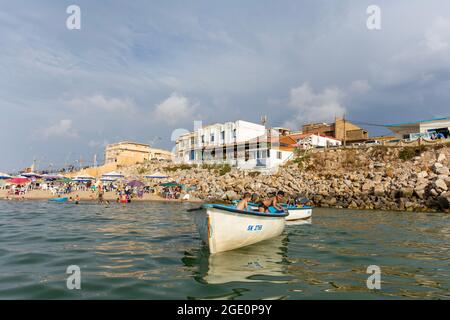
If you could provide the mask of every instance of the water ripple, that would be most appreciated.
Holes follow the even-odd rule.
[[[288,226],[282,236],[252,246],[211,256],[200,241],[191,217],[185,210],[193,205],[162,203],[133,203],[127,206],[112,204],[108,207],[96,204],[73,206],[42,201],[26,202],[0,201],[0,299],[256,299],[450,299],[450,224],[448,215],[436,213],[432,214],[315,209],[312,223]],[[81,269],[82,290],[67,290],[66,285],[66,267],[77,264]],[[369,290],[366,286],[367,275],[366,270],[369,265],[379,265],[382,272],[382,290]]]

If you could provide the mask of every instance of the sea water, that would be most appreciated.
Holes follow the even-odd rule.
[[[395,298],[450,299],[450,215],[442,213],[410,213],[344,210],[315,208],[311,222],[287,226],[283,234],[276,238],[238,250],[211,255],[198,236],[193,218],[187,209],[198,206],[193,204],[139,202],[126,205],[112,204],[108,206],[91,203],[74,204],[52,203],[45,201],[0,201],[0,299],[391,299]],[[367,283],[369,277],[368,266],[378,266],[380,271],[380,289],[369,289]],[[79,290],[68,284],[71,276],[70,265],[79,268]]]

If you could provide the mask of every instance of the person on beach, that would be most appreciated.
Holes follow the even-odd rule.
[[[124,204],[128,203],[128,198],[126,193],[122,193],[120,197],[121,198],[120,202]]]
[[[102,188],[98,188],[98,201],[101,205],[104,201],[103,198],[103,190]]]
[[[80,199],[79,195],[76,195],[75,200],[75,204],[79,204],[80,200]]]
[[[236,205],[236,209],[239,210],[248,210],[248,202],[251,200],[252,196],[250,193],[246,192],[247,193],[244,193],[243,199]]]
[[[259,212],[265,212],[265,213],[269,212],[269,207],[273,207],[278,211],[283,211],[282,207],[277,204],[281,202],[285,195],[285,193],[281,190],[276,193],[276,195],[270,198],[264,200],[259,203]]]

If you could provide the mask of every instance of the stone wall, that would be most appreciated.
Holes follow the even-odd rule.
[[[274,175],[266,175],[234,169],[226,173],[219,167],[180,167],[158,164],[148,167],[147,171],[158,170],[165,171],[174,179],[191,186],[195,184],[196,190],[190,191],[192,196],[207,201],[237,199],[246,191],[265,196],[278,190],[282,190],[293,196],[301,195],[310,199],[313,205],[326,207],[404,211],[437,211],[449,209],[450,193],[450,178],[449,174],[450,154],[449,146],[403,147],[387,147],[379,146],[362,149],[317,150],[297,158],[284,166]]]

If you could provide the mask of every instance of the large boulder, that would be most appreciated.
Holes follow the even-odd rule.
[[[435,188],[445,191],[449,190],[448,189],[446,182],[442,179],[437,179],[434,183]]]
[[[409,198],[413,195],[414,189],[409,187],[406,187],[401,189],[401,197],[405,198]]]
[[[238,200],[240,198],[238,194],[235,191],[231,190],[230,190],[225,193],[223,198],[226,200],[230,200],[230,201],[234,200]]]
[[[449,210],[450,208],[450,192],[448,192],[443,195],[439,197],[438,196],[437,202],[441,209],[444,210]]]
[[[440,175],[449,175],[449,169],[448,167],[443,165],[442,163],[436,162],[433,166],[433,170],[435,174]]]
[[[385,190],[383,186],[384,185],[376,185],[374,191],[374,195],[379,197],[384,196],[385,192]]]
[[[422,179],[427,177],[428,175],[429,174],[425,171],[422,171],[418,173],[417,176],[418,179]]]

